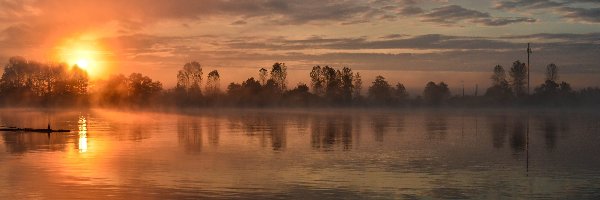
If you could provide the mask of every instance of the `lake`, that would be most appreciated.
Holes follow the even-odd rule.
[[[37,128],[46,128],[50,120],[52,128],[72,129],[71,133],[54,133],[0,132],[0,199],[233,199],[513,199],[549,198],[568,199],[600,199],[600,112],[581,110],[504,110],[446,109],[400,110],[388,109],[368,110],[320,109],[304,110],[213,110],[199,111],[188,114],[116,111],[99,109],[65,111],[24,109],[0,109],[0,125]]]

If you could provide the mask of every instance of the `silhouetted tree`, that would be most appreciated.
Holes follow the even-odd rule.
[[[377,104],[389,105],[389,104],[393,103],[392,90],[392,89],[391,85],[387,82],[383,76],[377,76],[372,84],[373,85],[369,87],[368,92],[368,96],[370,101]]]
[[[313,89],[313,93],[317,95],[322,96],[324,95],[324,81],[325,83],[323,72],[321,67],[317,65],[313,67],[310,73],[311,81],[311,85]]]
[[[558,67],[554,64],[549,64],[546,69],[546,79],[544,83],[535,89],[535,93],[536,101],[540,103],[561,104],[569,103],[566,101],[573,101],[574,97],[574,93],[571,88],[570,84],[565,82],[557,83],[559,75],[558,74]]]
[[[309,87],[305,84],[301,83],[299,83],[296,88],[293,89],[288,91],[284,94],[285,103],[290,106],[308,106],[312,105],[316,103],[316,97],[315,95],[310,93],[309,91]]]
[[[219,93],[220,87],[220,82],[219,84],[220,78],[220,76],[217,70],[213,70],[208,74],[206,86],[206,93],[210,95],[214,95],[218,93]]]
[[[355,98],[359,98],[361,96],[362,84],[362,79],[360,73],[357,72],[354,78],[354,96]]]
[[[150,78],[139,73],[133,73],[127,78],[128,90],[128,94],[130,99],[134,104],[138,105],[142,105],[150,103],[152,99],[158,96],[162,90],[162,85],[159,81],[154,81]]]
[[[325,96],[331,103],[338,102],[341,100],[342,91],[341,90],[341,80],[339,79],[340,75],[339,71],[337,71],[333,68],[328,66],[326,66],[321,70],[323,70],[323,74],[325,83]]]
[[[322,67],[318,66],[314,66],[310,74],[313,91],[316,95],[325,97],[328,102],[334,104],[348,104],[353,101],[353,96],[355,89],[355,75],[350,68],[345,67],[340,71],[328,66]]]
[[[181,70],[178,71],[177,80],[178,78],[177,87],[183,88],[189,92],[200,92],[199,90],[201,86],[203,71],[202,73],[202,68],[200,64],[195,61],[191,61],[193,62],[186,63]]]
[[[87,96],[88,78],[87,73],[76,66],[69,67],[63,63],[55,64],[44,64],[33,61],[29,61],[21,57],[11,57],[4,69],[0,82],[0,99],[6,103],[19,105],[54,105],[58,104],[65,105],[79,105],[87,102]]]
[[[500,85],[507,84],[508,81],[506,79],[506,73],[502,65],[496,65],[494,68],[492,77],[491,78],[493,82],[493,85]]]
[[[409,98],[409,94],[406,89],[404,85],[400,83],[397,83],[395,88],[394,91],[394,99],[396,99],[399,103],[403,104],[407,102]]]
[[[526,94],[527,76],[527,69],[525,63],[521,63],[520,61],[515,61],[513,64],[512,68],[510,70],[511,81],[511,85],[513,89],[514,94],[517,96],[523,96]]]
[[[501,65],[494,66],[493,75],[491,76],[492,82],[492,86],[486,90],[485,96],[494,102],[503,104],[508,103],[512,96],[512,91],[510,86],[506,78],[506,73],[504,69]]]
[[[444,103],[450,96],[450,92],[447,84],[443,83],[445,82],[441,82],[438,84],[433,83],[435,82],[428,82],[424,90],[423,95],[425,102],[431,105],[439,105]]]
[[[559,76],[558,75],[558,68],[554,63],[550,63],[552,64],[547,65],[546,70],[546,80],[554,81],[554,82],[558,81]]]
[[[268,77],[268,70],[264,69],[266,68],[261,68],[259,71],[259,80],[262,85],[265,85],[267,81]]]
[[[275,83],[278,87],[280,91],[284,91],[286,90],[287,82],[287,66],[284,64],[286,63],[275,63],[272,67],[271,74],[271,78]]]
[[[353,83],[354,75],[351,69],[347,67],[344,67],[341,72],[340,74],[341,88],[341,97],[342,103],[346,104],[351,102],[352,100],[352,96],[354,87]]]

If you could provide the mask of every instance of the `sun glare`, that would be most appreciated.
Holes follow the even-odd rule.
[[[91,79],[96,78],[101,76],[104,72],[106,67],[103,63],[105,63],[103,50],[95,41],[89,40],[74,39],[70,39],[65,42],[57,48],[58,50],[58,57],[61,62],[66,62],[71,68],[76,66],[86,71]]]

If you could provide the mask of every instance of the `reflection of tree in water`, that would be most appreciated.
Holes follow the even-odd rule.
[[[207,125],[208,131],[208,139],[210,144],[216,146],[218,145],[219,141],[220,130],[220,126],[219,121],[217,117],[211,117],[210,120]]]
[[[299,115],[294,115],[294,117],[290,122],[293,126],[291,127],[295,128],[297,133],[301,134],[305,134],[308,130],[309,124],[309,115],[305,114],[297,114]]]
[[[447,133],[448,128],[447,119],[445,115],[440,113],[437,113],[433,114],[428,114],[426,117],[425,122],[426,130],[429,139],[444,139]]]
[[[500,116],[493,116],[489,118],[490,124],[490,132],[492,135],[492,139],[493,147],[496,148],[502,148],[504,145],[505,141],[508,131],[508,123],[507,118],[504,114]]]
[[[511,132],[510,141],[511,147],[513,151],[513,153],[519,153],[524,151],[525,150],[526,140],[526,128],[527,119],[520,117],[521,118],[517,118],[514,124],[512,134]]]
[[[376,142],[383,142],[385,133],[387,128],[390,126],[390,120],[388,116],[386,115],[375,115],[371,117],[371,125],[373,129],[374,134]]]
[[[396,124],[396,131],[397,133],[401,133],[404,132],[405,128],[405,120],[404,115],[397,115],[395,120]]]
[[[177,126],[178,138],[179,144],[186,150],[184,151],[192,153],[195,152],[201,152],[202,148],[202,130],[200,126],[201,122],[201,118],[184,117],[180,117],[177,122]]]
[[[569,132],[570,127],[569,126],[569,119],[563,114],[558,114],[558,116],[554,116],[546,115],[541,119],[540,129],[543,133],[545,141],[545,146],[547,150],[552,150],[556,148],[558,136],[558,133],[561,133],[563,135]]]
[[[52,151],[64,151],[68,143],[75,143],[76,138],[70,137],[66,134],[51,134],[49,135],[45,133],[19,132],[4,132],[0,133],[6,146],[9,153],[18,154],[22,154],[31,151],[47,150]]]
[[[555,148],[556,145],[557,133],[559,129],[558,126],[558,121],[552,117],[550,116],[545,116],[541,119],[542,121],[540,129],[543,131],[545,142],[545,146],[547,150],[551,150]]]
[[[260,115],[249,115],[232,118],[231,117],[232,127],[239,125],[243,132],[250,137],[258,137],[260,140],[261,146],[265,147],[268,142],[266,141],[270,139],[270,144],[273,150],[281,150],[285,149],[286,145],[286,137],[285,116],[280,115],[276,116],[267,114]]]
[[[339,117],[335,116],[325,116],[323,117],[314,117],[311,126],[311,144],[314,149],[320,149],[328,151],[333,150],[334,147],[341,144],[344,150],[350,150],[352,147],[352,133],[353,129],[352,118],[348,116]]]

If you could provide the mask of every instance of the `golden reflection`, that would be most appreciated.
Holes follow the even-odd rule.
[[[87,152],[87,121],[85,117],[84,116],[80,116],[78,122],[78,129],[79,129],[78,133],[79,137],[78,141],[79,143],[78,148],[80,153],[84,153]]]

